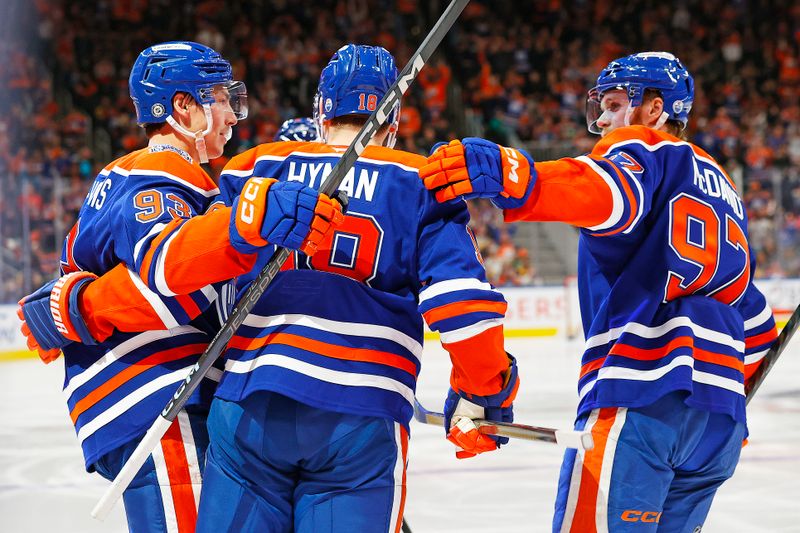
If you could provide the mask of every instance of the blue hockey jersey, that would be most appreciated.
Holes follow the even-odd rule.
[[[696,146],[659,131],[638,125],[617,129],[601,140],[588,155],[535,164],[538,180],[525,206],[504,212],[506,220],[562,221],[580,227],[578,285],[586,343],[579,380],[579,414],[600,407],[636,407],[648,405],[672,390],[689,391],[687,403],[698,408],[727,414],[745,423],[744,381],[751,375],[776,337],[774,318],[762,294],[753,286],[754,259],[747,241],[747,216],[741,199],[731,179],[713,158]]]
[[[224,374],[216,395],[234,402],[259,389],[277,392],[321,409],[390,418],[407,426],[412,416],[416,380],[421,364],[424,318],[432,329],[439,331],[454,364],[450,383],[458,390],[484,395],[499,391],[509,362],[503,347],[502,319],[506,308],[504,297],[487,282],[481,260],[468,227],[466,204],[438,205],[417,177],[425,158],[397,150],[369,146],[340,186],[351,199],[344,223],[327,238],[311,258],[296,251],[266,291],[229,345]],[[317,189],[345,150],[317,143],[282,142],[259,146],[231,159],[220,178],[221,198],[229,206],[248,178],[256,176],[301,182]],[[267,247],[261,255],[253,277],[274,251]]]
[[[103,313],[83,312],[90,320],[90,329],[102,342],[96,345],[70,344],[64,348],[65,368],[64,394],[83,450],[87,469],[102,455],[144,434],[209,342],[219,323],[217,315],[226,313],[234,295],[231,285],[225,282],[204,286],[203,275],[196,274],[194,281],[198,290],[185,295],[186,275],[174,266],[186,248],[185,222],[207,209],[218,193],[217,186],[199,166],[177,151],[142,149],[112,162],[99,173],[81,209],[78,220],[66,238],[62,254],[62,272],[84,270],[102,274],[114,269],[120,275],[104,277],[89,285],[85,293],[93,292],[95,297],[83,298],[99,310],[107,303]],[[98,334],[94,323],[102,316],[126,317],[136,307],[144,307],[154,318],[153,332]],[[214,384],[208,385],[193,401],[209,402]],[[147,323],[137,322],[130,331],[149,329]],[[218,281],[231,275],[209,276],[209,281]],[[227,228],[227,218],[221,217],[221,227]]]

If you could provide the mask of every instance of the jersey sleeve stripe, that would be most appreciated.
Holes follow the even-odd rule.
[[[135,262],[139,263],[140,261],[139,255],[144,245],[155,235],[162,231],[167,225],[166,223],[155,223],[145,236],[138,241],[134,247],[134,251],[133,256]]]
[[[620,217],[622,219],[625,211],[628,211],[628,218],[621,226],[615,224],[609,227],[615,229],[608,231],[595,232],[595,234],[601,234],[607,236],[611,236],[630,229],[640,210],[640,203],[631,188],[627,178],[614,163],[604,157],[595,159],[598,163],[602,162],[613,170],[628,202],[623,201],[623,212]]]
[[[769,349],[765,349],[758,352],[750,354],[745,354],[744,361],[745,367],[759,363],[764,357],[768,353]]]
[[[158,292],[163,295],[168,296],[176,296],[176,293],[172,291],[168,285],[166,277],[166,258],[169,252],[169,247],[171,243],[177,235],[179,229],[172,232],[172,233],[160,247],[154,271],[151,278]]]
[[[469,300],[463,301],[455,302],[438,307],[424,313],[423,316],[431,329],[435,329],[435,325],[439,322],[448,319],[459,316],[482,312],[495,313],[501,317],[505,314],[507,307],[507,302],[495,302],[484,300]]]
[[[140,277],[133,272],[128,270],[129,275],[133,283],[142,295],[148,302],[164,325],[168,329],[177,328],[180,324],[158,294],[150,290]]]
[[[484,320],[465,327],[449,331],[440,332],[440,339],[442,344],[456,343],[476,336],[491,328],[503,325],[503,319],[497,318]]]
[[[774,328],[766,332],[755,335],[749,336],[745,338],[745,346],[747,349],[772,343],[777,337],[777,330]]]
[[[185,222],[182,218],[170,222],[152,239],[141,261],[138,271],[141,278],[150,280],[150,273],[153,259],[157,256],[161,244],[171,235],[173,231]]]
[[[493,287],[489,283],[473,278],[461,278],[457,279],[452,279],[434,283],[423,289],[419,295],[419,302],[420,304],[432,298],[444,294],[469,289],[477,289],[481,290],[494,291]]]
[[[249,338],[235,335],[229,344],[229,348],[245,351],[257,350],[268,345],[276,345],[281,344],[297,348],[336,359],[372,363],[390,366],[404,371],[412,376],[416,376],[418,371],[416,365],[410,360],[399,355],[375,350],[342,346],[324,342],[289,333],[271,333],[264,337],[258,338]]]
[[[624,213],[623,197],[622,193],[611,176],[593,160],[585,156],[580,156],[574,159],[587,165],[592,171],[603,179],[611,192],[613,204],[612,211],[608,219],[600,224],[587,228],[588,230],[597,232],[615,226],[620,220]]]
[[[744,327],[745,331],[751,330],[756,328],[768,322],[773,316],[771,308],[767,305],[765,305],[761,312],[755,316],[744,321]]]

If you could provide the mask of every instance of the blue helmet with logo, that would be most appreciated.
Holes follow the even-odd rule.
[[[644,52],[627,56],[610,62],[600,73],[595,86],[589,91],[587,107],[587,124],[591,133],[600,133],[596,122],[601,113],[599,104],[603,94],[607,91],[615,89],[625,90],[630,101],[630,109],[641,105],[646,88],[658,91],[664,102],[664,113],[662,122],[668,120],[676,120],[686,127],[694,96],[694,80],[678,58],[668,52]]]
[[[398,72],[393,56],[385,49],[377,46],[347,44],[340,48],[333,56],[321,74],[314,105],[314,122],[324,138],[324,125],[326,121],[348,115],[369,115],[376,109],[377,105],[397,78]],[[388,141],[389,146],[393,145],[399,119],[400,107],[399,102],[389,115],[387,122],[391,126]]]
[[[296,118],[287,120],[282,123],[273,140],[274,141],[301,141],[312,142],[318,140],[318,133],[314,121],[310,118]]]
[[[189,93],[200,105],[212,105],[215,100],[214,91],[215,87],[221,86],[227,89],[232,110],[239,120],[247,117],[246,90],[243,83],[233,81],[231,64],[214,50],[204,45],[187,41],[178,41],[158,44],[149,47],[140,53],[133,65],[129,78],[129,91],[136,109],[137,121],[140,125],[162,123],[173,113],[172,99],[177,92]]]

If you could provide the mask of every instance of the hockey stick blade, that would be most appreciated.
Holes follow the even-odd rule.
[[[181,384],[158,418],[125,464],[92,512],[92,516],[101,520],[105,519],[131,481],[185,404],[221,354],[234,334],[275,277],[291,253],[289,249],[277,247],[268,262],[236,305],[225,323]],[[461,13],[470,0],[452,0],[387,92],[337,163],[319,191],[331,197],[338,189],[345,177],[374,135],[383,124]]]
[[[482,434],[493,435],[528,440],[555,443],[567,448],[590,450],[594,447],[593,437],[589,431],[564,430],[518,424],[514,423],[496,422],[484,420],[475,420],[474,422]],[[427,410],[419,402],[415,400],[414,418],[421,423],[444,427],[445,419],[443,414]]]
[[[773,366],[785,349],[788,343],[800,324],[800,306],[798,306],[791,316],[775,341],[763,359],[762,363],[757,369],[751,379],[752,384],[746,392],[746,403],[749,403]]]

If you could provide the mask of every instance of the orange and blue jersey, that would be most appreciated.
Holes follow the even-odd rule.
[[[439,205],[418,179],[418,169],[425,164],[425,158],[398,150],[369,146],[339,187],[350,196],[344,224],[329,235],[312,258],[295,251],[234,336],[226,353],[225,372],[216,393],[219,398],[235,402],[257,391],[273,391],[320,409],[393,419],[407,427],[412,416],[416,380],[421,368],[423,317],[432,330],[439,331],[454,364],[451,383],[455,388],[479,395],[495,393],[502,388],[502,375],[509,365],[503,346],[502,320],[507,306],[502,295],[487,282],[481,260],[467,226],[468,215],[465,203]],[[318,189],[345,149],[316,143],[282,142],[261,145],[231,159],[220,178],[221,199],[229,206],[248,178],[258,176],[299,182]],[[246,285],[275,250],[268,246],[261,254],[252,274],[238,278]]]
[[[763,296],[751,282],[756,263],[747,240],[747,215],[734,183],[717,162],[699,147],[659,131],[641,126],[619,128],[599,141],[588,155],[535,164],[538,180],[525,206],[504,212],[506,220],[564,221],[580,228],[578,284],[586,343],[579,380],[579,414],[606,407],[643,407],[672,391],[689,391],[688,405],[729,415],[739,422],[745,422],[744,382],[751,375],[776,337],[774,318]]]
[[[64,348],[66,377],[63,390],[83,450],[88,470],[104,454],[140,436],[150,425],[205,348],[236,295],[227,279],[235,275],[221,268],[210,268],[227,261],[244,272],[252,261],[234,254],[225,245],[229,213],[226,207],[199,218],[215,200],[219,190],[205,172],[185,154],[176,150],[145,148],[114,161],[99,173],[65,242],[62,258],[62,271],[86,270],[99,274],[109,272],[83,293],[84,315],[90,318],[91,332],[103,341],[96,345],[70,344]],[[220,231],[199,235],[185,230],[191,224],[217,225]],[[214,385],[210,383],[193,401],[208,402]],[[218,254],[204,264],[187,264],[192,258],[205,257]],[[143,333],[112,332],[118,324],[131,326],[119,328]]]

